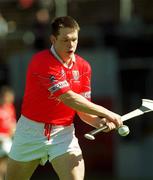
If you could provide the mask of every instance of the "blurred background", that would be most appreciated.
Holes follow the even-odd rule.
[[[20,110],[25,84],[25,77],[28,63],[33,53],[42,49],[50,47],[49,37],[51,30],[50,24],[52,19],[57,16],[69,15],[75,18],[79,23],[81,28],[77,53],[89,61],[92,67],[92,97],[93,101],[122,115],[140,106],[143,98],[153,99],[153,0],[0,0],[0,86],[5,85],[9,85],[15,91],[15,105],[18,118],[20,115]],[[153,179],[153,114],[150,113],[140,117],[135,118],[125,123],[129,126],[131,131],[129,135],[125,137],[120,137],[117,133],[113,132],[106,134],[102,133],[96,136],[96,141],[92,142],[84,138],[84,133],[93,129],[82,122],[76,116],[75,123],[77,136],[79,138],[86,164],[86,180],[93,180],[108,179],[112,180],[123,179]],[[45,167],[40,166],[33,175],[32,180],[39,179],[58,179],[55,173],[51,169],[52,167],[47,163]]]

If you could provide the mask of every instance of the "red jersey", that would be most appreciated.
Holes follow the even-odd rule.
[[[70,90],[82,95],[86,98],[90,100],[90,95],[91,89],[90,85],[91,71],[90,65],[84,59],[77,55],[75,55],[75,60],[70,68],[64,66],[55,55],[49,50],[44,50],[38,53],[33,56],[28,68],[25,92],[23,100],[22,109],[22,114],[26,117],[34,121],[48,123],[56,125],[69,125],[73,122],[73,118],[75,114],[75,110],[67,106],[57,98],[61,95],[65,93]]]
[[[12,134],[13,128],[15,128],[16,122],[16,116],[15,109],[13,104],[6,104],[1,106],[0,107],[0,134],[10,137]]]

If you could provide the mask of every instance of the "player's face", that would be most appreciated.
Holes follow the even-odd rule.
[[[59,32],[59,35],[57,37],[53,36],[52,37],[52,44],[53,44],[55,49],[57,53],[61,58],[64,62],[65,62],[71,59],[74,54],[75,51],[77,47],[78,39],[78,31],[74,29],[70,28],[61,28]]]

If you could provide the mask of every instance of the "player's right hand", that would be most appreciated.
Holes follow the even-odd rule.
[[[116,126],[116,128],[118,128],[123,125],[123,123],[121,119],[121,116],[120,115],[113,112],[111,112],[107,115],[106,119],[110,122],[113,122]]]
[[[115,126],[114,122],[110,122],[108,119],[104,118],[102,118],[100,122],[101,124],[101,126],[107,126],[108,128],[102,131],[105,132],[110,132],[112,130],[116,129],[116,124]]]

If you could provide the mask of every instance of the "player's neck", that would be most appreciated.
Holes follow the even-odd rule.
[[[72,62],[72,58],[70,58],[65,61],[64,62],[68,67],[71,66]]]
[[[72,66],[73,60],[71,57],[67,58],[62,58],[53,46],[51,47],[51,51],[54,55],[64,66],[69,68],[70,67]]]

